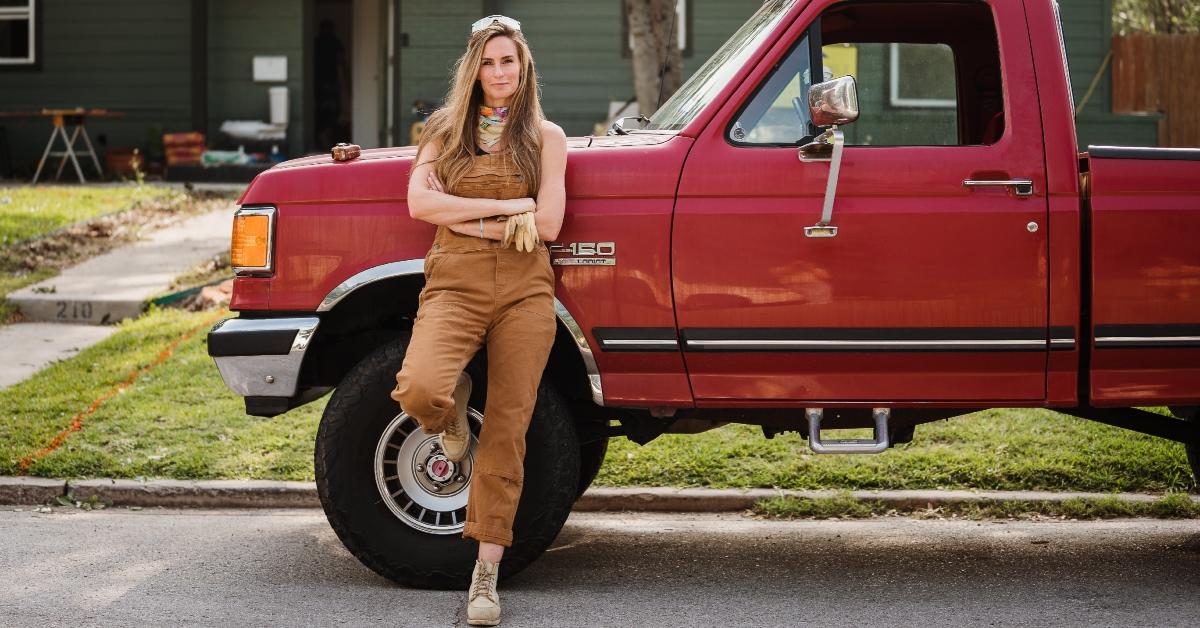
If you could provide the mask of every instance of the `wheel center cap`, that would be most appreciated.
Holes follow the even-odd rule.
[[[446,482],[452,477],[455,471],[455,465],[442,454],[437,454],[429,458],[425,467],[427,476],[432,480],[436,482]]]

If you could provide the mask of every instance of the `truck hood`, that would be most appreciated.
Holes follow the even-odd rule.
[[[328,154],[299,158],[283,162],[259,174],[248,187],[238,202],[242,205],[291,203],[296,204],[321,203],[340,203],[364,201],[405,201],[407,194],[407,177],[418,148],[414,146],[365,149],[358,158],[343,162],[334,161]],[[624,136],[593,136],[571,137],[567,139],[569,155],[601,149],[616,152],[631,151],[635,153],[666,142],[675,137],[674,133],[632,133]]]

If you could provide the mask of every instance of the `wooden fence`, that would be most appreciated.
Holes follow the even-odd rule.
[[[1200,147],[1200,35],[1136,35],[1112,37],[1112,108],[1115,113],[1146,112],[1161,112],[1165,114],[1159,125],[1159,146]]]

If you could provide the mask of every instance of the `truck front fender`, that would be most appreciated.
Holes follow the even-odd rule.
[[[373,283],[394,278],[413,275],[424,275],[424,258],[390,262],[362,270],[338,284],[322,300],[316,311],[321,312],[330,311],[354,292]],[[556,315],[563,328],[575,343],[586,372],[593,401],[599,406],[605,406],[600,374],[592,350],[582,329],[570,311],[556,296],[554,302]]]

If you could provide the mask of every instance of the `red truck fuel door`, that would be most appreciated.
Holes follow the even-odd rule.
[[[1021,3],[847,2],[818,1],[751,67],[696,140],[684,166],[672,225],[672,280],[681,342],[696,401],[896,401],[993,402],[1044,399],[1047,353],[1047,241],[1044,226],[1047,213],[1041,118]],[[845,144],[832,217],[837,237],[805,237],[805,228],[820,223],[830,171],[829,162],[800,162],[796,150],[814,139],[818,129],[798,118],[793,101],[817,77],[855,75],[861,112],[857,122],[844,128]],[[994,182],[998,185],[964,185],[964,180]]]

